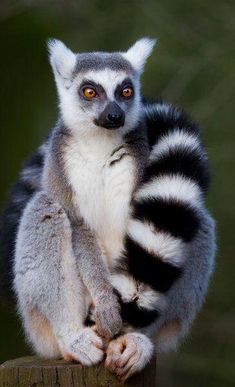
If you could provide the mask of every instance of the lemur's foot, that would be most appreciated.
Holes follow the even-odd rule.
[[[95,332],[92,328],[87,327],[81,329],[75,334],[69,337],[68,339],[64,338],[63,343],[60,347],[63,358],[68,361],[75,361],[79,362],[83,365],[87,366],[91,366],[98,363],[103,360],[104,353],[103,349],[104,345],[102,340]]]
[[[115,340],[111,341],[107,349],[107,357],[105,362],[105,366],[113,373],[117,375],[123,382],[133,375],[133,374],[142,370],[147,364],[150,360],[152,356],[153,352],[153,345],[148,337],[142,334],[138,333],[129,333],[122,336]]]

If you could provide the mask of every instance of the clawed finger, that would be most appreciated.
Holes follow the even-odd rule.
[[[120,378],[121,382],[123,383],[131,377],[136,371],[135,367],[133,366],[131,366]]]
[[[117,362],[117,364],[119,368],[123,368],[131,358],[135,355],[136,351],[136,348],[134,347],[128,348],[128,346],[120,356]]]
[[[123,347],[123,342],[119,341],[114,341],[109,344],[107,352],[107,357],[105,362],[105,366],[112,372],[115,372],[115,368],[116,370],[118,360],[119,360],[122,353]]]
[[[117,363],[118,357],[117,355],[110,357],[110,359],[108,359],[108,360],[105,364],[105,365],[109,370],[110,372],[115,373],[117,367]]]

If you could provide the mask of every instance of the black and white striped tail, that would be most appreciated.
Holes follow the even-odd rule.
[[[171,287],[183,273],[185,260],[187,259],[187,246],[195,237],[200,227],[200,210],[204,204],[204,196],[208,188],[209,177],[207,157],[201,142],[199,129],[183,112],[168,104],[163,103],[145,104],[145,111],[151,152],[142,183],[133,200],[133,214],[128,227],[128,231],[125,241],[125,252],[119,262],[118,269],[120,273],[128,273],[139,283],[143,283],[154,292],[156,297],[153,301],[140,304],[138,299],[125,302],[121,296],[122,312],[124,321],[133,326],[142,327],[148,325],[156,319],[161,311],[162,301]]]

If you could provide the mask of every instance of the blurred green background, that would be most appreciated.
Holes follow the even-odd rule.
[[[204,138],[210,156],[213,173],[213,183],[207,203],[218,223],[218,245],[217,268],[204,309],[195,323],[191,335],[179,353],[175,355],[159,356],[158,386],[235,386],[235,291],[234,261],[235,241],[233,226],[235,218],[235,122],[235,2],[226,0],[145,0],[113,1],[109,0],[47,1],[1,1],[0,6],[0,98],[0,145],[1,149],[0,176],[0,203],[2,207],[9,188],[16,178],[21,165],[28,153],[35,149],[55,121],[57,113],[55,88],[47,58],[46,41],[50,36],[64,40],[72,49],[79,51],[100,50],[124,50],[138,38],[146,35],[159,38],[158,46],[148,63],[143,78],[143,92],[148,97],[162,96],[167,100],[185,108],[204,127]],[[0,306],[0,362],[30,353],[24,342],[22,329],[16,318],[15,311],[8,306]]]

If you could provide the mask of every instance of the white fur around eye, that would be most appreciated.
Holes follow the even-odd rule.
[[[94,121],[102,111],[105,106],[95,105],[93,109],[84,109],[80,103],[77,95],[77,91],[84,79],[89,79],[89,80],[99,84],[104,88],[109,101],[115,101],[115,91],[118,85],[122,83],[127,77],[127,73],[124,71],[114,71],[110,69],[104,69],[97,71],[91,70],[77,75],[73,81],[71,87],[65,88],[61,81],[57,81],[57,87],[60,99],[60,108],[64,123],[79,136],[89,134],[93,137],[97,132],[107,130],[102,128],[98,128],[94,123]],[[117,131],[121,136],[134,128],[137,124],[139,120],[141,112],[140,91],[139,79],[133,78],[132,80],[134,85],[135,93],[134,101],[125,118],[125,125]]]
[[[94,81],[93,82],[101,85],[104,89],[109,100],[114,100],[114,94],[118,84],[121,84],[127,76],[127,73],[124,71],[114,71],[108,68],[105,68],[105,69],[97,71],[93,70],[87,71],[84,76],[84,74],[81,74],[76,78],[77,82],[81,82],[83,77],[84,77],[90,81]]]

